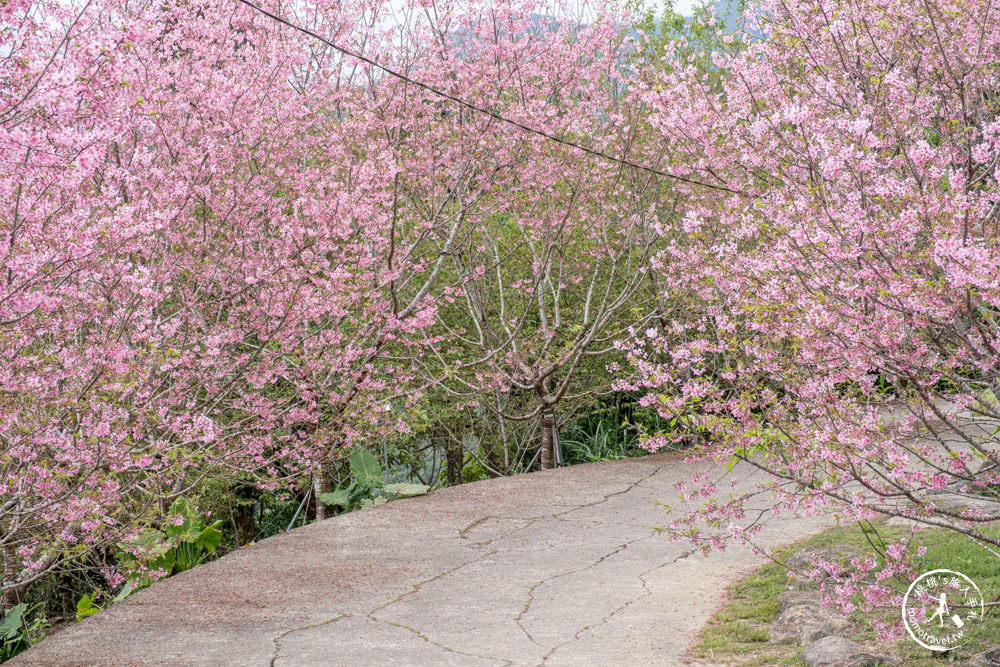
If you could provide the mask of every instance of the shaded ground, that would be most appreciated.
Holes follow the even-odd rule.
[[[704,624],[722,603],[725,588],[762,563],[747,550],[734,548],[706,556],[687,554],[688,544],[669,542],[652,527],[669,521],[657,500],[677,506],[673,484],[703,469],[703,465],[683,463],[675,453],[637,459],[577,466],[547,472],[464,485],[343,515],[277,536],[157,584],[35,646],[10,664],[19,665],[536,665],[605,665],[678,664]],[[831,523],[825,519],[784,517],[769,521],[758,542],[767,545],[788,544],[820,530]],[[733,493],[752,489],[757,479],[749,469],[735,469]],[[762,497],[751,505],[765,507],[768,501]]]

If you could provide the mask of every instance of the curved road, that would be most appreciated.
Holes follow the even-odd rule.
[[[271,538],[206,565],[161,582],[95,616],[55,634],[10,663],[14,665],[537,665],[677,665],[703,625],[723,601],[725,588],[762,562],[745,549],[732,547],[708,556],[686,555],[687,543],[671,543],[652,528],[669,520],[656,500],[675,505],[674,484],[705,468],[703,463],[683,463],[677,453],[572,467],[547,472],[464,485],[332,518]],[[768,522],[758,541],[767,546],[789,543],[820,530],[831,522],[822,518],[777,517]],[[731,472],[735,493],[753,489],[758,478],[746,467]],[[766,507],[766,497],[752,504]]]

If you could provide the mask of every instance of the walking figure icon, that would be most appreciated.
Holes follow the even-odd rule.
[[[970,621],[980,621],[985,608],[985,602],[976,584],[964,574],[946,569],[937,569],[925,573],[912,582],[903,599],[902,617],[906,631],[916,643],[932,651],[948,651],[961,647]],[[952,597],[950,606],[948,596]]]
[[[948,607],[946,599],[946,593],[941,593],[939,598],[937,611],[928,618],[928,623],[934,620],[936,616],[939,620],[939,626],[940,628],[943,624],[944,615],[948,613]]]

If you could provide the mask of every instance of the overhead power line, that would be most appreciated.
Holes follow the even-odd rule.
[[[415,80],[372,59],[335,43],[308,29],[295,24],[247,0],[236,0],[241,3],[279,23],[317,40],[345,55],[363,62],[401,80],[441,97],[452,101],[466,108],[488,116],[529,133],[538,135],[550,140],[600,158],[677,181],[712,189],[739,194],[734,190],[723,185],[716,185],[674,174],[643,165],[599,151],[589,148],[577,143],[506,117],[489,109],[481,107],[425,83]]]

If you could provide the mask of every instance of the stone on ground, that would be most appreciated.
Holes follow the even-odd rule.
[[[970,667],[1000,667],[1000,644],[973,656],[970,661]]]
[[[780,611],[783,612],[795,606],[806,604],[814,605],[817,601],[817,592],[811,591],[790,590],[780,593],[778,597],[780,604]]]
[[[861,645],[851,640],[836,636],[828,636],[811,643],[803,652],[801,657],[808,667],[876,667],[880,665],[891,665],[896,664],[887,657],[873,655],[865,652]]]
[[[817,599],[811,602],[801,602],[790,606],[780,614],[777,620],[771,625],[769,637],[773,643],[793,643],[797,641],[801,646],[807,646],[819,639],[845,631],[849,626],[849,622],[833,608],[825,607]]]

